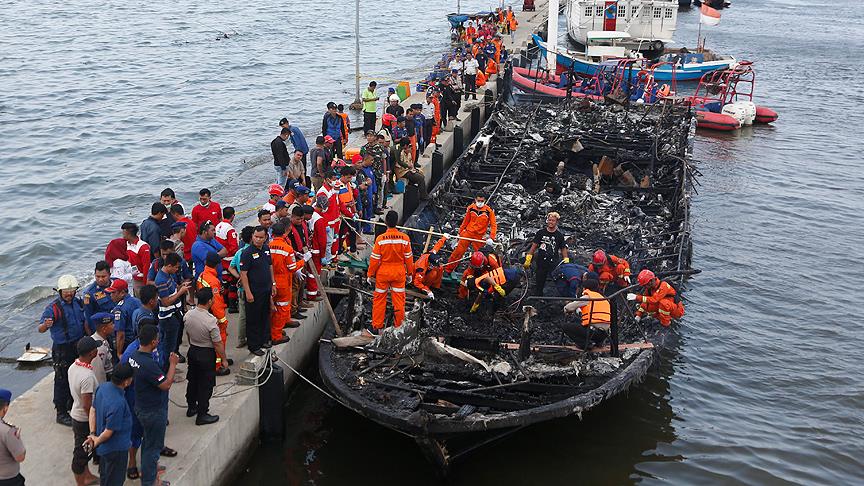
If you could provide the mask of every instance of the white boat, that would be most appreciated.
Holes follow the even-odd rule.
[[[596,34],[597,31],[622,32],[629,34],[630,38],[624,43],[618,42],[632,49],[660,51],[671,41],[677,26],[678,4],[677,0],[571,0],[567,5],[566,11],[568,34],[573,41],[583,45],[588,45],[589,32]]]

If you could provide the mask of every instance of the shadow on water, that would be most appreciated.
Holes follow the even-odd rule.
[[[497,442],[478,449],[455,464],[447,478],[440,480],[435,470],[424,458],[412,439],[385,428],[332,401],[304,382],[296,387],[285,408],[286,420],[285,441],[281,444],[264,444],[258,448],[246,470],[234,484],[241,486],[253,484],[344,484],[347,477],[355,485],[400,484],[425,485],[501,484],[502,478],[507,478],[506,484],[565,484],[575,477],[589,484],[627,484],[653,475],[640,469],[638,464],[645,461],[656,463],[682,460],[680,456],[663,454],[657,449],[675,440],[675,415],[669,400],[669,380],[674,373],[674,362],[680,342],[678,335],[670,334],[660,360],[642,383],[579,418],[574,416],[525,428]],[[315,368],[307,370],[309,376],[317,374]]]

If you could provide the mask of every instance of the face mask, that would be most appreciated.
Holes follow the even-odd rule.
[[[485,206],[485,202],[475,202],[476,207],[479,208],[483,208]]]

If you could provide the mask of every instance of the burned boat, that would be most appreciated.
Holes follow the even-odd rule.
[[[584,344],[571,342],[560,329],[568,290],[557,281],[548,282],[543,299],[531,296],[528,282],[510,293],[499,307],[474,314],[455,295],[456,282],[447,279],[434,301],[409,297],[409,313],[401,328],[387,328],[376,338],[356,332],[370,321],[371,299],[359,275],[345,286],[350,289],[337,307],[345,332],[355,329],[352,337],[335,339],[332,327],[319,348],[319,368],[323,382],[344,405],[381,425],[412,437],[429,460],[446,472],[452,462],[480,446],[535,423],[584,413],[641,381],[657,358],[666,330],[656,323],[635,320],[622,292],[610,297],[619,327],[619,352],[606,345],[586,350]],[[696,171],[688,159],[694,121],[690,107],[673,105],[635,106],[607,105],[584,100],[557,105],[500,106],[475,139],[434,188],[427,204],[420,206],[406,221],[416,256],[429,247],[429,228],[456,235],[465,208],[478,193],[486,196],[498,215],[497,253],[506,266],[519,265],[535,231],[544,225],[546,212],[559,211],[572,261],[586,265],[596,247],[629,259],[634,274],[647,267],[680,288],[691,273],[689,201]]]

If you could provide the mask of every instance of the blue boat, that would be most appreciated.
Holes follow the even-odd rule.
[[[697,81],[706,73],[729,68],[736,60],[730,56],[719,56],[708,50],[701,52],[690,52],[685,49],[665,49],[656,60],[675,64],[675,77],[678,82],[685,81]],[[616,46],[587,46],[588,54],[598,54],[590,56],[583,52],[578,52],[558,47],[556,57],[557,63],[567,70],[571,68],[576,73],[592,76],[597,73],[602,59],[622,58],[627,56],[625,48]],[[667,82],[671,81],[673,75],[671,66],[665,65],[655,70],[655,80]],[[533,39],[544,58],[547,53],[547,44],[538,35],[534,34]],[[617,38],[610,31],[605,40]],[[628,34],[617,33],[619,38]]]

